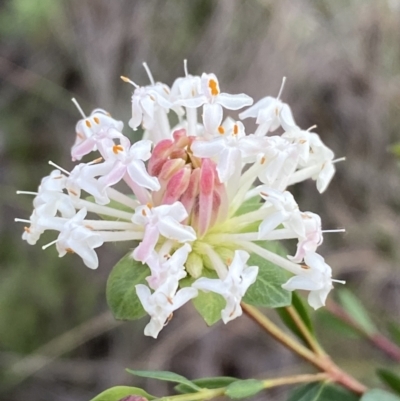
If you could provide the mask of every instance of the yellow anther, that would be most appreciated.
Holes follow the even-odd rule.
[[[100,121],[98,117],[94,117],[93,119],[96,124],[100,124]]]
[[[310,269],[310,267],[304,264],[302,264],[301,266],[300,264],[301,268],[306,270]]]
[[[131,80],[128,78],[124,76],[120,76],[120,77],[123,81],[127,83],[131,83]]]
[[[208,85],[211,91],[212,96],[217,96],[219,93],[218,84],[214,79],[210,79]]]
[[[72,190],[68,190],[69,193],[75,196],[78,196],[78,193],[76,191]]]
[[[149,202],[145,205],[150,209],[154,208],[153,207],[153,205]]]
[[[25,226],[24,229],[24,231],[28,233],[28,235],[31,231],[30,228]]]
[[[225,133],[225,131],[224,127],[220,126],[218,128],[219,135],[220,133],[221,135]]]
[[[263,164],[266,162],[266,158],[264,157],[262,157],[260,163]]]
[[[67,248],[65,249],[67,253],[71,253],[71,254],[75,253],[71,248]]]
[[[233,128],[233,134],[236,135],[238,134],[239,130],[238,126],[236,123]]]
[[[142,209],[142,212],[141,212],[143,216],[147,216],[147,214],[145,210],[146,209]]]
[[[95,164],[99,163],[103,161],[103,159],[104,158],[100,157],[96,159],[91,162],[90,164]]]
[[[85,123],[88,128],[91,128],[92,126],[89,120],[86,120]]]
[[[120,145],[114,145],[112,148],[114,154],[118,154],[118,153],[123,151],[125,149]]]

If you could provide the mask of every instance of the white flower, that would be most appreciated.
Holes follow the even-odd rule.
[[[165,112],[169,110],[172,106],[172,105],[168,98],[170,91],[166,85],[159,83],[153,85],[144,87],[136,87],[132,96],[132,117],[128,123],[130,127],[136,130],[141,123],[145,129],[152,129],[156,120],[157,109],[160,108]]]
[[[296,263],[300,263],[303,259],[307,253],[315,252],[319,245],[322,245],[323,239],[321,228],[321,219],[319,215],[309,212],[305,212],[300,214],[304,225],[305,236],[299,237],[299,241],[297,247],[297,251],[294,257],[288,256],[289,259]]]
[[[209,74],[203,73],[201,77],[201,95],[194,97],[190,96],[190,98],[177,101],[176,104],[191,108],[196,108],[203,105],[203,123],[207,133],[212,134],[216,132],[222,121],[223,115],[223,107],[230,110],[238,110],[253,103],[253,99],[247,95],[243,94],[239,94],[233,95],[220,92],[219,83],[215,74]]]
[[[60,170],[53,170],[49,176],[44,177],[41,181],[41,183],[38,190],[39,192],[46,191],[51,191],[62,192],[65,188],[66,181],[67,177],[60,172]]]
[[[277,99],[269,96],[262,99],[257,102],[250,108],[239,114],[239,118],[243,120],[250,117],[256,118],[256,122],[259,126],[254,135],[263,136],[269,132],[274,132],[280,125],[286,128],[296,126],[290,107],[286,104],[280,101],[280,96],[284,87],[285,79],[284,77]]]
[[[230,264],[227,276],[223,279],[218,279],[200,278],[193,283],[193,287],[207,292],[210,291],[220,294],[226,299],[226,307],[221,311],[222,320],[226,323],[234,319],[242,314],[242,310],[240,304],[242,298],[245,294],[247,290],[256,280],[259,268],[256,266],[247,267],[246,263],[250,256],[247,252],[240,250],[236,250],[231,264]]]
[[[146,260],[146,264],[150,267],[152,275],[146,278],[151,288],[155,290],[158,288],[168,280],[173,278],[177,281],[187,276],[184,265],[188,257],[189,252],[191,252],[191,246],[187,243],[175,251],[172,256],[168,255],[159,255],[153,251],[149,258]]]
[[[289,291],[300,290],[305,290],[310,291],[308,298],[309,305],[315,309],[317,309],[325,305],[326,298],[333,287],[331,275],[332,273],[330,266],[326,264],[323,257],[313,252],[306,252],[304,259],[306,266],[303,274],[296,275],[288,280],[282,287],[283,288]]]
[[[132,218],[133,223],[143,226],[145,230],[143,241],[139,245],[133,252],[133,257],[139,261],[146,262],[158,241],[160,235],[170,239],[175,240],[181,243],[196,240],[196,233],[192,227],[180,224],[187,216],[186,210],[180,202],[176,202],[171,205],[163,205],[156,207],[150,207],[146,205],[139,206],[135,209],[135,213]]]
[[[145,311],[150,315],[151,319],[145,328],[144,334],[156,338],[166,323],[172,316],[173,312],[190,300],[198,295],[197,289],[190,287],[184,288],[177,291],[178,287],[178,282],[173,279],[169,279],[152,294],[150,290],[146,285],[140,284],[135,286],[137,295]]]
[[[297,204],[294,199],[292,194],[287,191],[283,192],[264,186],[260,187],[260,194],[266,201],[266,203],[270,203],[275,210],[267,218],[263,220],[259,227],[259,239],[262,239],[281,224],[283,224],[285,228],[289,228],[301,237],[305,237],[305,230],[300,211]]]
[[[60,257],[64,256],[67,253],[77,253],[83,260],[86,266],[92,269],[96,269],[98,266],[98,258],[94,249],[102,245],[104,241],[101,235],[100,235],[88,228],[84,224],[84,219],[87,213],[85,208],[83,208],[72,218],[65,223],[61,230],[56,243],[56,247]]]
[[[240,122],[235,122],[233,119],[227,118],[222,126],[218,127],[218,133],[216,137],[207,139],[198,139],[192,143],[191,148],[195,156],[203,158],[212,158],[217,156],[218,160],[216,169],[218,173],[219,178],[222,183],[226,183],[236,173],[240,173],[244,161],[249,162],[254,161],[264,143],[259,138],[252,135],[246,136],[243,124]]]

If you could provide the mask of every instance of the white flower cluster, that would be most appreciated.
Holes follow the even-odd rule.
[[[34,210],[29,220],[16,219],[28,223],[22,237],[30,244],[35,244],[45,230],[59,231],[57,239],[44,247],[55,244],[60,257],[68,253],[77,253],[89,268],[98,268],[98,259],[95,249],[108,241],[140,241],[132,253],[132,258],[149,266],[151,274],[147,279],[148,285],[136,285],[137,295],[151,319],[144,332],[155,338],[176,309],[198,295],[198,291],[211,291],[223,296],[227,303],[220,315],[225,323],[241,315],[240,302],[247,290],[256,280],[260,266],[246,266],[252,252],[295,274],[282,286],[289,291],[298,289],[310,291],[308,301],[314,309],[322,306],[332,286],[331,269],[315,251],[323,241],[320,217],[314,213],[301,211],[287,187],[310,178],[316,181],[318,192],[324,192],[334,174],[334,155],[317,134],[296,125],[289,106],[280,100],[283,84],[277,98],[265,97],[253,105],[253,99],[243,93],[234,95],[221,92],[218,79],[214,74],[189,75],[185,64],[185,76],[176,80],[170,89],[166,84],[155,83],[146,64],[151,84],[142,88],[126,78],[122,78],[133,85],[131,129],[141,127],[145,130],[144,139],[132,144],[122,132],[123,123],[114,119],[105,110],[95,109],[88,118],[74,100],[83,117],[76,126],[76,140],[71,152],[74,161],[97,150],[101,157],[87,163],[80,163],[70,172],[58,167],[43,179],[33,201]],[[291,239],[298,240],[296,255],[285,258],[262,248],[256,241]],[[243,123],[223,116],[224,109],[238,110],[251,105],[239,115],[240,120],[254,118],[258,128],[251,134],[246,134]],[[171,129],[168,114],[171,110],[178,116],[179,124]],[[257,198],[258,206],[242,213],[240,208]],[[189,275],[194,283],[189,287],[180,288],[180,280]],[[130,193],[126,195],[112,187],[123,181]],[[214,270],[218,278],[205,278],[203,269]],[[87,219],[87,213],[108,217],[104,220]],[[271,136],[279,127],[284,134]]]

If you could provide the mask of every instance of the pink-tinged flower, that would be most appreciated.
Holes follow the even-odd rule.
[[[97,145],[100,140],[106,137],[115,138],[123,138],[123,136],[120,132],[122,131],[124,125],[122,121],[118,121],[112,118],[109,113],[101,109],[95,109],[90,116],[79,120],[76,126],[76,140],[71,150],[71,153],[73,160],[80,160],[85,155],[97,149]]]
[[[333,288],[332,281],[343,282],[336,280],[332,280],[331,276],[332,272],[330,266],[326,264],[323,257],[313,252],[306,252],[304,259],[306,265],[304,269],[304,273],[295,276],[289,279],[286,283],[281,286],[288,291],[301,290],[311,291],[308,297],[308,304],[315,309],[317,309],[325,305],[326,299],[331,289]]]
[[[188,255],[191,251],[191,246],[186,243],[175,251],[172,256],[170,255],[160,255],[156,252],[152,252],[152,253],[146,262],[150,269],[152,274],[146,278],[151,288],[155,290],[165,283],[168,279],[174,278],[178,281],[187,275],[184,264],[187,262]]]
[[[157,191],[160,187],[157,178],[150,176],[147,171],[144,162],[150,158],[151,154],[151,141],[147,140],[141,140],[129,147],[125,147],[120,144],[116,145],[112,140],[104,150],[106,162],[104,163],[104,167],[108,172],[98,179],[100,186],[104,189],[113,185],[114,185],[120,181],[126,176],[138,186]]]
[[[193,283],[192,287],[208,292],[209,291],[217,293],[223,296],[226,301],[226,306],[221,313],[222,319],[225,324],[234,319],[242,314],[242,310],[240,304],[242,298],[248,289],[255,281],[257,277],[259,268],[256,266],[247,266],[246,263],[250,256],[247,252],[239,250],[235,252],[234,258],[229,266],[228,272],[225,278],[219,279],[200,278]]]
[[[270,204],[273,209],[268,217],[263,220],[259,227],[259,239],[262,239],[281,224],[283,224],[285,228],[289,228],[301,237],[305,236],[305,230],[300,211],[297,204],[294,199],[292,194],[287,191],[283,192],[264,186],[260,187],[260,194],[262,198],[266,200],[266,205]]]
[[[98,258],[94,248],[100,247],[104,242],[103,237],[85,226],[84,219],[86,215],[86,209],[81,209],[75,216],[66,222],[61,230],[56,243],[56,247],[60,257],[64,256],[67,253],[77,253],[83,260],[86,266],[92,269],[96,269],[98,266]]]
[[[143,240],[133,252],[133,257],[137,260],[145,263],[150,256],[154,248],[158,241],[160,235],[165,237],[182,243],[196,240],[196,233],[192,227],[179,224],[187,217],[187,213],[181,202],[176,202],[171,205],[163,205],[155,207],[150,207],[146,205],[139,206],[135,209],[135,213],[132,218],[133,223],[144,227],[145,232]]]
[[[197,289],[190,287],[184,288],[177,291],[179,283],[174,278],[170,278],[152,293],[146,285],[140,284],[135,286],[137,295],[145,311],[150,315],[151,319],[145,328],[144,334],[156,338],[165,325],[172,316],[173,312],[178,309],[187,302],[198,295]]]
[[[322,244],[323,240],[321,225],[321,218],[316,214],[309,212],[302,212],[301,217],[303,222],[305,234],[304,237],[300,237],[297,246],[297,251],[294,257],[288,256],[289,259],[296,263],[300,263],[303,259],[307,253],[315,252],[318,246]]]

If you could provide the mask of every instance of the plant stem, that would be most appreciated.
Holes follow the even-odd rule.
[[[264,390],[274,387],[285,385],[295,384],[300,383],[307,383],[319,381],[330,380],[329,374],[325,373],[320,373],[316,374],[307,374],[284,377],[262,380]],[[215,389],[209,389],[205,388],[195,393],[190,393],[164,397],[159,398],[153,401],[186,401],[209,400],[209,399],[224,395],[228,388],[228,386]]]
[[[319,373],[317,374],[306,374],[279,378],[263,380],[264,388],[268,388],[291,384],[304,383],[308,383],[318,381],[330,380],[330,376],[326,373]]]
[[[290,306],[285,308],[295,324],[298,328],[315,354],[320,355],[326,355],[326,354],[322,348],[300,317],[298,313],[294,308],[293,306]]]
[[[241,305],[246,314],[262,327],[267,332],[278,341],[286,347],[290,349],[322,371],[326,372],[331,380],[340,384],[352,391],[358,394],[363,394],[367,389],[363,384],[359,382],[354,378],[343,371],[330,359],[328,355],[318,355],[293,339],[285,333],[256,308],[252,306],[242,303]]]

